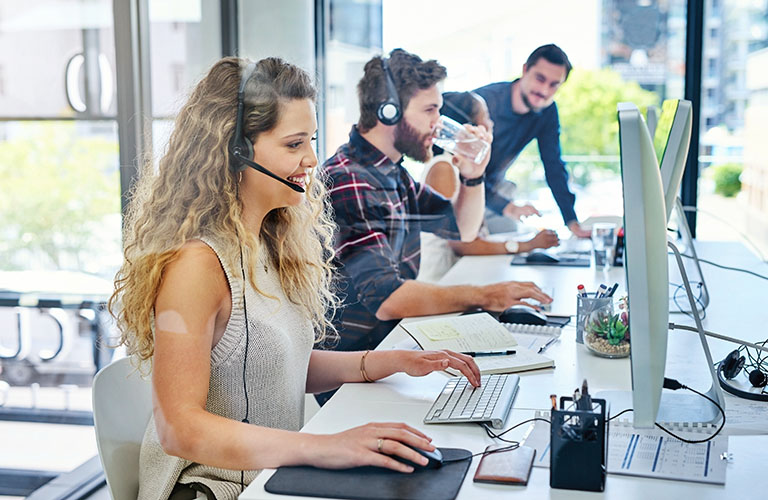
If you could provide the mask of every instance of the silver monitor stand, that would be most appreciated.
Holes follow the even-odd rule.
[[[675,210],[679,223],[678,231],[680,232],[682,242],[683,252],[686,256],[691,258],[695,264],[699,279],[702,285],[700,301],[701,307],[697,306],[697,302],[693,301],[689,296],[690,305],[691,309],[696,309],[698,314],[703,314],[703,309],[709,306],[710,296],[695,247],[691,231],[687,221],[682,203],[678,196],[675,201]],[[693,310],[682,310],[678,312],[686,314],[690,314]],[[685,277],[682,277],[687,285],[688,283]],[[691,254],[687,256],[686,251]]]

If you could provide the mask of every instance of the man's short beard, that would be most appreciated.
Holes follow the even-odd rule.
[[[421,135],[403,118],[396,126],[394,146],[400,153],[416,161],[423,163],[431,159],[432,155],[431,146],[423,144],[430,135],[431,137],[431,132]]]
[[[521,98],[523,102],[523,103],[529,110],[529,111],[537,114],[539,113],[549,105],[547,105],[538,108],[533,106],[530,102],[527,96],[524,92],[521,92]]]

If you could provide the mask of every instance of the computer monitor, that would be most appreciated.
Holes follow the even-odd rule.
[[[651,134],[654,139],[654,146],[660,166],[665,199],[667,224],[671,221],[673,211],[677,213],[677,220],[678,228],[681,238],[681,250],[691,254],[701,285],[701,291],[697,300],[698,304],[702,309],[708,306],[710,295],[693,242],[692,234],[688,225],[682,204],[678,196],[683,175],[686,167],[690,144],[693,118],[691,102],[686,100],[665,100],[662,106],[661,114],[657,122],[655,135]],[[685,314],[690,310],[680,309]]]
[[[686,100],[665,100],[662,105],[661,113],[656,126],[654,137],[654,146],[660,167],[666,207],[666,217],[668,223],[675,206],[687,160],[691,137],[692,123],[693,119],[691,102]]]
[[[659,118],[659,111],[658,107],[653,105],[648,105],[646,113],[646,120],[648,129],[651,136],[654,137]]]
[[[652,427],[657,422],[716,422],[719,417],[718,410],[705,399],[695,395],[662,392],[666,362],[669,315],[669,276],[667,242],[667,215],[661,175],[651,138],[643,118],[633,103],[619,103],[618,109],[621,168],[624,203],[625,252],[624,261],[629,310],[629,327],[631,338],[631,358],[632,392],[612,391],[601,394],[611,402],[613,413],[633,407],[633,421],[635,428]],[[711,365],[709,370],[714,382],[710,391],[720,391]],[[702,343],[707,359],[712,359],[702,335]],[[722,400],[721,394],[712,398]]]

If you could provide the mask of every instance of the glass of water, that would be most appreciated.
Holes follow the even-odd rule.
[[[441,115],[431,142],[437,146],[450,153],[463,156],[478,164],[484,159],[490,147],[489,143],[475,136],[466,129],[463,125],[448,117]]]
[[[595,223],[592,228],[591,240],[592,240],[594,258],[596,267],[602,267],[608,270],[612,265],[615,254],[615,250],[617,242],[617,226],[613,223]]]

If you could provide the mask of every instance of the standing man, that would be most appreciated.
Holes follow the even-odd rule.
[[[423,163],[431,157],[431,142],[443,100],[437,85],[446,77],[446,69],[434,60],[426,61],[401,49],[394,49],[387,58],[375,57],[366,63],[363,76],[358,85],[360,116],[358,124],[352,128],[349,140],[323,166],[338,228],[335,244],[343,306],[336,314],[335,323],[340,335],[338,350],[374,349],[402,317],[439,314],[479,307],[498,312],[528,297],[547,303],[553,300],[532,283],[505,282],[484,286],[441,286],[416,281],[420,260],[420,231],[427,231],[448,239],[474,240],[482,220],[485,202],[483,180],[488,156],[479,164],[458,156],[452,160],[460,172],[461,185],[454,205],[427,185],[414,181],[401,164],[403,154]],[[485,128],[467,126],[475,136],[490,142],[492,138]]]
[[[486,173],[486,187],[487,207],[494,213],[512,218],[538,213],[531,206],[519,207],[500,192],[507,170],[527,144],[533,139],[537,140],[547,182],[559,207],[565,223],[574,235],[581,237],[589,237],[591,233],[581,227],[574,209],[575,196],[568,187],[568,174],[561,156],[559,117],[554,95],[567,78],[573,67],[564,51],[553,43],[538,48],[531,53],[523,67],[523,75],[515,81],[494,83],[474,90],[486,100],[494,125],[494,140],[491,157]]]

